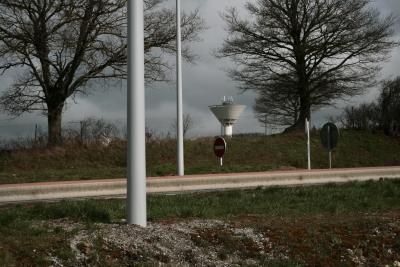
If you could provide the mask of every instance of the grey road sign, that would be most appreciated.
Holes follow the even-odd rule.
[[[338,127],[334,124],[329,122],[324,125],[320,133],[321,141],[322,145],[328,150],[330,151],[334,149],[337,145],[339,140],[339,131]]]
[[[323,127],[320,134],[321,140],[322,145],[328,150],[329,162],[329,167],[331,170],[332,166],[332,150],[337,146],[339,138],[339,130],[335,124],[331,123],[326,123]]]

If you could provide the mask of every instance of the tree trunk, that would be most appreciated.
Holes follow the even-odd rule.
[[[60,103],[62,104],[54,105],[48,105],[48,146],[56,146],[61,144],[62,142],[61,128],[62,124],[62,113],[64,105],[64,103]]]
[[[295,132],[300,131],[305,132],[305,125],[306,119],[310,120],[311,114],[311,103],[309,89],[309,82],[307,77],[306,70],[305,62],[302,58],[298,60],[300,63],[297,71],[299,79],[298,87],[298,91],[300,96],[300,106],[299,115],[296,122],[291,126],[285,129],[284,133]]]
[[[300,101],[300,105],[299,116],[297,120],[293,125],[289,127],[284,130],[284,133],[297,132],[301,131],[304,132],[306,119],[310,120],[311,114],[310,110],[311,108],[310,106],[308,97],[302,97]]]

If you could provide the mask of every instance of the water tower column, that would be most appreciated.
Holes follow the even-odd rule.
[[[232,137],[233,133],[233,125],[231,124],[225,124],[224,127],[224,135],[227,137]]]

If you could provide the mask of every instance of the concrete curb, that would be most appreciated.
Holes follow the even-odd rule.
[[[377,180],[381,178],[387,178],[391,179],[400,178],[400,167],[385,167],[381,168],[344,169],[324,170],[315,170],[311,171],[303,170],[254,173],[222,174],[200,175],[196,175],[181,177],[149,177],[147,181],[147,193],[175,193],[195,191],[232,189],[277,186],[294,186],[311,185],[331,183],[343,183],[353,181]],[[126,179],[115,179],[111,180],[99,180],[67,182],[54,182],[44,183],[22,184],[0,185],[0,203],[8,203],[77,198],[104,197],[124,197],[126,194]]]

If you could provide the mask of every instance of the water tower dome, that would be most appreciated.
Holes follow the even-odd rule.
[[[224,97],[221,105],[214,105],[209,107],[210,109],[219,121],[220,121],[221,125],[221,135],[228,136],[226,137],[231,137],[233,133],[233,126],[236,122],[245,109],[247,107],[243,105],[235,105],[232,97],[228,98]]]

